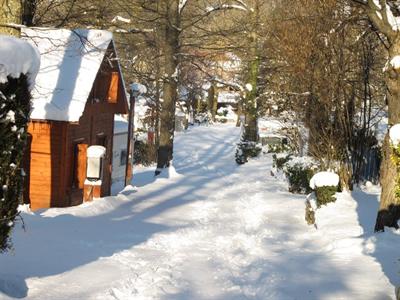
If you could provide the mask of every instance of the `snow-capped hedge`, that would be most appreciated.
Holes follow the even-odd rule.
[[[316,168],[318,167],[318,163],[312,157],[308,156],[303,156],[301,157],[297,156],[293,156],[285,165],[287,166],[285,167],[301,166],[304,168]]]
[[[318,207],[328,204],[328,203],[336,201],[336,197],[335,195],[338,190],[339,181],[339,177],[336,173],[330,172],[319,172],[314,175],[310,180],[309,185],[315,192]]]
[[[319,187],[329,186],[333,186],[337,187],[339,184],[339,177],[336,173],[330,172],[324,171],[326,172],[319,172],[314,175],[310,180],[309,184],[310,188],[315,189]]]
[[[39,70],[40,64],[40,57],[37,50],[28,43],[17,38],[0,35],[0,138],[0,239],[0,253],[7,250],[11,247],[10,236],[15,220],[19,213],[17,208],[22,195],[23,177],[22,160],[27,138],[27,126],[31,109],[30,98],[31,98],[29,90],[33,88],[36,76]]]
[[[309,182],[311,178],[314,174],[318,168],[318,164],[313,158],[305,156],[303,157],[299,157],[293,156],[295,157],[290,157],[290,159],[284,164],[283,169],[287,178],[289,182],[289,191],[295,193],[307,193],[311,192],[309,186]]]
[[[35,79],[40,67],[40,55],[36,47],[23,40],[10,36],[0,35],[0,83],[5,83],[8,81],[7,76],[16,79],[22,74],[27,76],[30,90],[34,87]]]

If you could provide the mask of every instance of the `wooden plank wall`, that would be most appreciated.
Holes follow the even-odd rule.
[[[53,206],[67,206],[60,198],[63,188],[62,184],[63,178],[61,170],[64,166],[63,153],[63,145],[65,142],[65,122],[45,122],[31,121],[28,127],[28,132],[32,135],[30,165],[30,184],[29,184],[31,207],[32,209],[45,208]]]

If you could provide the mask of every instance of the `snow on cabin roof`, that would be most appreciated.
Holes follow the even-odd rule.
[[[41,55],[41,67],[36,79],[36,85],[32,92],[32,106],[31,119],[77,122],[83,113],[88,98],[97,74],[104,57],[109,46],[112,41],[112,33],[100,30],[76,29],[77,30],[58,29],[36,28],[22,28],[22,36],[30,42],[36,45]]]
[[[40,67],[40,56],[37,48],[26,42],[18,38],[2,35],[0,35],[0,83],[7,83],[7,77],[15,78],[19,78],[21,74],[27,75],[28,81],[31,89],[34,85],[36,76]]]

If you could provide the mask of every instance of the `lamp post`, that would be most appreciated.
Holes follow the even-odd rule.
[[[134,112],[135,104],[136,100],[139,95],[147,92],[146,87],[138,83],[132,83],[130,86],[130,105],[129,109],[128,128],[127,152],[126,160],[125,179],[125,187],[131,183],[132,175],[133,151],[133,137],[134,123],[133,125],[134,119]]]

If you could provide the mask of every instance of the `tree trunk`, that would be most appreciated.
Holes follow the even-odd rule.
[[[375,227],[375,232],[384,231],[384,226],[398,228],[397,222],[400,217],[400,200],[398,196],[396,196],[396,190],[398,187],[398,174],[397,169],[391,158],[393,154],[391,143],[388,135],[387,134],[383,146],[383,154],[381,168],[381,181],[382,191],[379,210],[377,216]],[[387,70],[386,79],[388,91],[387,94],[389,118],[389,127],[400,122],[400,69],[390,68]],[[389,50],[389,61],[396,56],[400,54],[400,40],[396,40],[393,45]]]
[[[260,70],[260,60],[258,46],[259,41],[258,40],[257,28],[259,16],[259,12],[258,1],[255,5],[255,9],[251,11],[251,16],[253,29],[250,35],[250,50],[249,48],[250,57],[248,73],[247,80],[247,93],[245,97],[245,103],[244,107],[245,111],[245,140],[248,141],[255,142],[258,140],[257,131],[257,125],[258,109],[257,104],[258,88],[258,78]]]
[[[160,131],[160,77],[158,73],[157,72],[156,81],[156,91],[155,106],[156,104],[155,113],[154,129],[155,133],[155,141],[154,141],[156,149],[160,148],[159,147]]]
[[[208,91],[207,105],[207,109],[212,121],[215,122],[216,111],[215,107],[216,97],[216,89],[215,82],[213,81]]]
[[[253,58],[253,59],[250,63],[250,69],[248,81],[248,87],[252,89],[247,92],[245,99],[245,107],[244,105],[245,113],[245,140],[255,142],[257,141],[257,119],[258,115],[257,98],[258,95],[257,90],[257,84],[259,72],[259,59],[257,55],[257,49],[254,47],[251,52],[255,52]]]
[[[216,117],[218,109],[218,91],[215,87],[215,93],[213,101],[212,112],[212,118],[213,122],[216,122]]]
[[[177,56],[179,51],[179,14],[178,7],[179,1],[175,0],[171,1],[161,1],[162,13],[164,18],[163,39],[163,50],[165,74],[163,85],[163,100],[161,104],[160,121],[160,133],[156,175],[160,174],[163,169],[168,168],[173,157],[173,144],[175,125],[175,108],[177,96],[177,74],[178,60]]]
[[[8,35],[19,36],[20,34],[19,29],[8,27],[4,25],[11,24],[21,24],[21,11],[22,13],[21,4],[21,0],[0,0],[1,7],[0,8],[0,34],[4,34]]]

